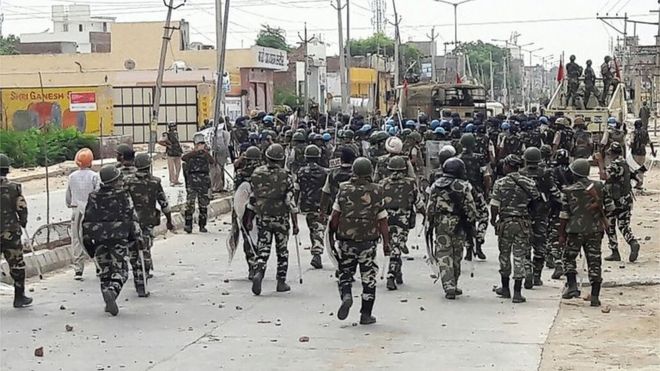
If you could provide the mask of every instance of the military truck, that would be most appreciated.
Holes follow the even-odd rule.
[[[449,84],[430,82],[419,82],[421,83],[410,84],[405,88],[402,86],[398,87],[397,91],[401,104],[401,111],[405,118],[416,118],[421,113],[425,113],[431,119],[438,119],[442,117],[444,112],[458,113],[462,119],[472,118],[476,112],[481,112],[487,116],[486,97],[486,91],[484,87],[480,85],[466,84]]]

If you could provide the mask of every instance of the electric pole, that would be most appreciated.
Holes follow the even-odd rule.
[[[491,101],[495,101],[494,88],[494,83],[493,66],[493,62],[492,51],[490,51],[489,54],[489,65],[490,85],[490,95]]]
[[[340,74],[341,104],[341,108],[342,112],[348,113],[347,98],[346,64],[343,34],[342,15],[342,9],[341,0],[336,0],[336,6],[333,5],[337,11],[338,19],[338,34],[339,60]]]
[[[225,1],[224,15],[222,12],[222,0],[216,0],[215,4],[216,14],[216,47],[217,69],[217,76],[214,109],[214,127],[217,129],[219,118],[224,116],[224,102],[225,98],[224,81],[224,72],[226,48],[227,29],[229,12],[230,0]]]
[[[308,53],[308,43],[314,39],[314,37],[308,38],[307,31],[307,26],[305,21],[304,26],[304,37],[302,37],[298,34],[304,49],[304,71],[305,71],[303,92],[304,98],[304,108],[305,114],[308,114],[309,108],[309,84],[308,77],[310,73],[309,68],[309,59],[310,57]]]
[[[185,4],[185,1],[175,7],[174,4],[174,0],[169,0],[169,4],[163,0],[164,5],[168,8],[163,32],[161,50],[155,90],[153,100],[152,115],[150,125],[149,152],[153,155],[157,133],[159,115],[160,101],[163,82],[164,69],[166,57],[167,47],[172,35],[174,28],[170,27],[172,11],[179,8]]]
[[[426,36],[430,38],[431,42],[431,61],[432,75],[431,77],[432,81],[437,81],[436,77],[436,40],[435,27],[432,27],[431,34]]]
[[[395,66],[395,70],[394,83],[395,89],[399,84],[400,78],[400,74],[399,72],[400,68],[399,64],[400,64],[399,58],[400,59],[399,53],[400,45],[400,37],[399,26],[400,20],[396,9],[396,5],[395,0],[392,0],[395,19],[395,24],[394,22],[395,30],[395,45],[394,50]]]
[[[346,48],[345,56],[346,60],[345,62],[347,67],[346,69],[347,89],[349,101],[350,101],[351,87],[352,87],[351,80],[351,63],[352,57],[351,59],[350,36],[350,0],[346,0],[346,44],[345,48]]]

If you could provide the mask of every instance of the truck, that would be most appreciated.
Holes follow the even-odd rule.
[[[481,85],[457,83],[459,84],[451,84],[431,82],[421,82],[419,83],[411,84],[406,87],[402,86],[398,87],[397,91],[400,102],[400,108],[405,118],[415,118],[424,112],[431,120],[443,118],[443,113],[458,113],[462,119],[474,118],[475,113],[480,112],[487,116],[487,108],[486,89]]]

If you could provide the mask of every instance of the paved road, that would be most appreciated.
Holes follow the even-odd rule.
[[[103,312],[103,303],[96,278],[88,274],[84,282],[73,281],[71,271],[62,271],[29,283],[36,303],[25,311],[11,308],[11,289],[3,285],[0,294],[1,338],[0,369],[5,370],[270,370],[403,369],[418,370],[435,369],[458,370],[488,369],[495,370],[535,370],[538,366],[543,345],[558,309],[560,283],[554,283],[525,293],[529,302],[515,306],[509,301],[496,298],[491,289],[498,279],[494,240],[491,235],[486,247],[488,261],[475,263],[474,278],[469,278],[469,265],[464,265],[465,273],[460,285],[465,293],[458,301],[445,300],[440,285],[431,283],[428,269],[422,261],[423,249],[411,251],[412,260],[404,263],[405,284],[398,291],[388,292],[379,280],[375,311],[378,323],[371,326],[355,325],[359,318],[359,304],[355,305],[347,321],[338,321],[335,315],[339,302],[333,270],[327,260],[323,271],[309,268],[309,250],[301,251],[305,270],[304,285],[298,284],[296,261],[292,241],[289,275],[292,292],[281,294],[274,292],[274,258],[270,260],[262,297],[251,295],[241,251],[228,269],[225,243],[228,217],[224,216],[212,224],[208,235],[169,235],[155,245],[156,277],[150,281],[151,298],[138,298],[129,279],[119,299],[120,315],[114,318]],[[44,358],[34,357],[34,348],[44,346]],[[411,245],[423,244],[414,232]],[[67,324],[75,327],[71,333],[64,330]],[[301,336],[309,336],[309,342],[299,342]],[[356,285],[353,295],[359,295],[360,289]]]

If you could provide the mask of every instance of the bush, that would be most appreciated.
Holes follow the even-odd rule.
[[[98,145],[96,137],[92,135],[81,133],[74,128],[63,129],[48,127],[43,131],[36,129],[31,129],[24,131],[0,130],[0,152],[9,156],[12,161],[12,166],[17,168],[26,167],[42,166],[46,165],[46,157],[48,160],[48,166],[68,160],[73,160],[78,150],[85,147],[93,149]]]

